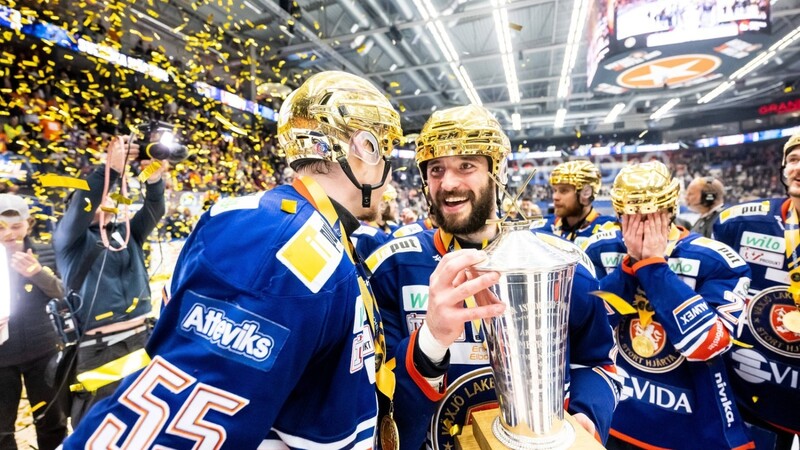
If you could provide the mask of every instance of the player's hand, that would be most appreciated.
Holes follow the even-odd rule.
[[[642,250],[644,229],[643,216],[639,214],[626,214],[622,216],[622,232],[624,241],[629,257],[636,261],[642,260]]]
[[[33,254],[31,249],[28,249],[27,252],[18,251],[13,254],[11,258],[11,267],[24,277],[30,277],[39,273],[42,269],[41,265]]]
[[[573,419],[591,435],[594,437],[596,433],[596,426],[585,414],[581,413],[576,414],[572,415]]]
[[[505,305],[486,293],[486,289],[499,281],[500,273],[493,272],[468,277],[465,270],[487,258],[484,252],[472,249],[465,249],[448,253],[442,259],[430,278],[429,291],[429,302],[426,320],[431,333],[441,346],[449,347],[463,332],[465,323],[474,320],[499,316],[505,309]],[[464,299],[477,294],[481,299],[481,304],[472,308],[465,308]]]
[[[648,214],[647,221],[643,223],[644,233],[642,244],[642,259],[653,257],[664,257],[668,243],[670,226],[669,213],[665,210],[663,210],[649,215]]]
[[[116,136],[109,142],[107,150],[107,163],[111,168],[119,173],[123,172],[126,160],[125,159],[126,152],[128,155],[128,160],[135,160],[139,154],[139,145],[133,142],[128,149],[128,144],[129,136]]]

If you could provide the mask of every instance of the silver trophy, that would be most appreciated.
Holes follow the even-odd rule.
[[[569,309],[573,275],[580,255],[576,247],[557,241],[547,242],[530,231],[530,221],[500,222],[500,236],[485,249],[488,259],[472,268],[475,273],[497,272],[501,274],[499,282],[490,288],[490,293],[507,306],[502,316],[483,320],[500,412],[492,427],[492,432],[501,443],[513,449],[561,449],[569,447],[575,440],[575,430],[564,418],[564,381]],[[476,299],[481,304],[487,300],[478,295]]]

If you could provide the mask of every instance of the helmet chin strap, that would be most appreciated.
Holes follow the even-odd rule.
[[[356,178],[345,156],[341,156],[336,160],[341,167],[347,177],[353,184],[357,188],[361,190],[362,207],[366,208],[370,207],[372,191],[381,187],[385,184],[388,175],[391,168],[390,161],[384,159],[384,169],[381,180],[379,183],[371,185],[369,184],[361,184]]]

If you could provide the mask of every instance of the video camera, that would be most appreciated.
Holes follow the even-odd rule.
[[[49,315],[52,324],[55,329],[57,334],[63,343],[68,346],[78,342],[81,334],[80,327],[76,313],[81,306],[82,302],[80,297],[76,292],[72,291],[64,298],[55,298],[50,300],[46,306],[46,310]]]
[[[166,122],[158,121],[151,121],[137,127],[141,139],[140,150],[138,160],[152,159],[161,160],[166,160],[175,165],[188,157],[188,148],[180,143],[175,134],[173,125]]]

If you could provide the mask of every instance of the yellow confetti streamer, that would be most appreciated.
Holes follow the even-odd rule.
[[[86,180],[75,178],[50,174],[39,176],[38,180],[40,185],[44,187],[63,187],[84,190],[88,191],[89,187]]]

